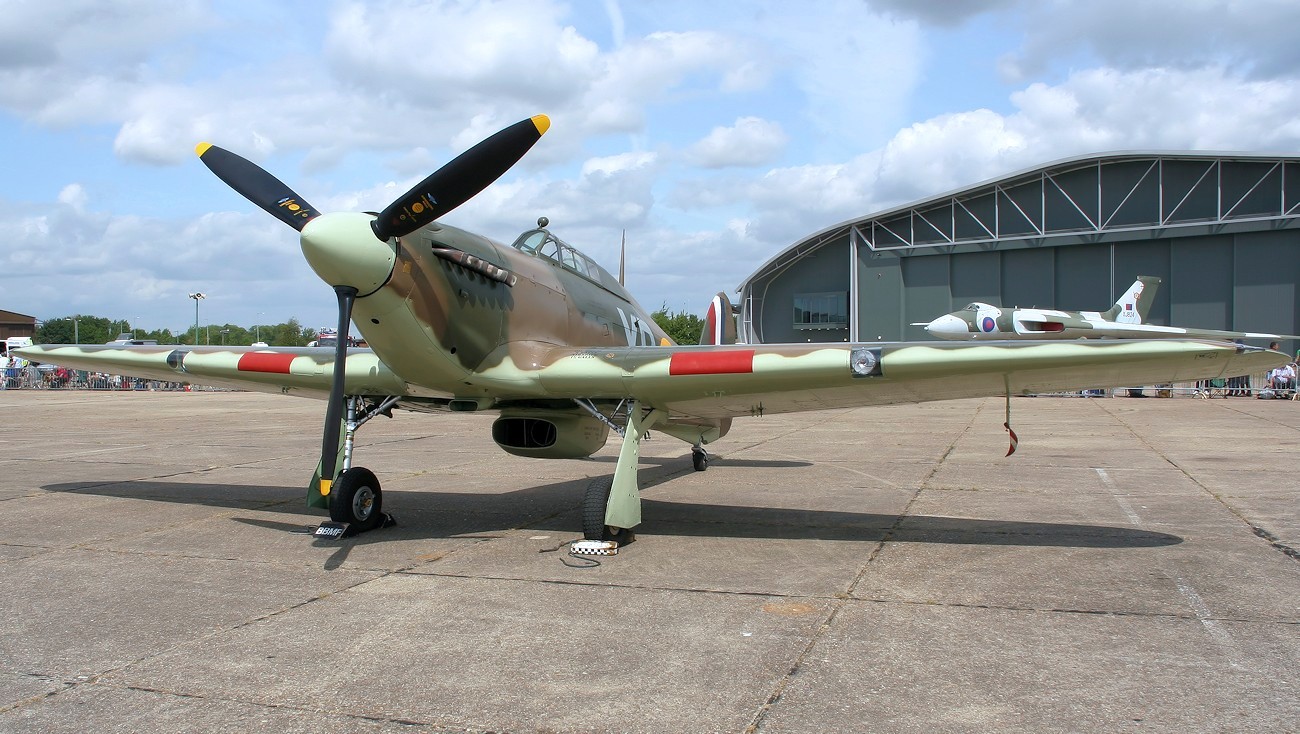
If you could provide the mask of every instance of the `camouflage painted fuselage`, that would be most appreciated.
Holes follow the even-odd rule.
[[[520,377],[541,367],[545,356],[553,347],[578,345],[619,347],[672,344],[665,333],[610,274],[542,229],[524,233],[518,243],[533,235],[555,242],[557,259],[544,251],[508,246],[451,226],[432,225],[395,241],[396,260],[390,278],[380,289],[357,299],[352,319],[373,350],[407,383],[438,396],[471,399],[539,396],[537,381]],[[508,282],[487,276],[482,270],[434,253],[458,252],[509,273]]]

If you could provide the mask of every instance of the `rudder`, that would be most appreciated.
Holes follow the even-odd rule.
[[[1133,324],[1142,324],[1147,323],[1149,312],[1154,301],[1155,295],[1162,280],[1153,276],[1139,276],[1112,308],[1102,315],[1108,321]]]
[[[700,345],[724,345],[735,344],[737,340],[737,334],[736,323],[733,308],[726,294],[719,291],[710,302],[704,318],[704,325],[699,342]]]

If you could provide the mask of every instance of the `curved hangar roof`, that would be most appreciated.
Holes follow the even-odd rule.
[[[1245,153],[1195,153],[1127,151],[1069,158],[832,226],[796,243],[765,262],[736,289],[743,292],[750,284],[780,270],[790,262],[846,235],[869,249],[879,251],[1013,243],[1051,245],[1276,228],[1294,227],[1300,217],[1300,157]]]

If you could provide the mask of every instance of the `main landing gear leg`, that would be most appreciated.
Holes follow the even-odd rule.
[[[352,466],[355,435],[358,428],[375,416],[381,414],[391,416],[391,410],[399,398],[389,397],[378,405],[365,409],[362,397],[347,396],[346,413],[342,451],[342,471],[332,484],[328,495],[324,497],[330,514],[330,521],[321,523],[315,532],[315,537],[330,539],[349,537],[377,528],[393,526],[396,521],[387,513],[382,512],[382,492],[380,484],[373,473],[365,468]]]
[[[613,477],[597,477],[589,484],[583,507],[584,540],[571,545],[570,552],[576,555],[613,555],[621,543],[626,543],[631,529],[640,524],[641,514],[638,480],[639,444],[652,426],[667,415],[664,411],[656,410],[645,412],[634,402],[629,405],[628,419],[618,460]]]

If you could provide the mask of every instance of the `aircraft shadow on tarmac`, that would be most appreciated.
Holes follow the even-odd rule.
[[[912,542],[950,544],[1096,548],[1143,548],[1181,544],[1180,536],[1120,526],[910,515],[900,518],[897,514],[669,501],[643,496],[643,534],[710,537]],[[579,510],[588,478],[538,485],[505,493],[446,492],[433,489],[416,491],[389,489],[384,490],[384,509],[396,516],[397,526],[373,531],[342,542],[351,544],[438,537],[497,537],[510,530],[522,528],[577,534]],[[305,508],[302,487],[128,481],[108,483],[68,483],[44,485],[43,490],[158,502],[179,503],[253,512],[324,515],[322,511]],[[265,519],[234,516],[230,518],[242,524],[293,533],[305,533],[303,522],[285,523]],[[691,470],[688,465],[684,469],[643,472],[643,492]]]

